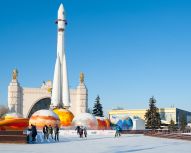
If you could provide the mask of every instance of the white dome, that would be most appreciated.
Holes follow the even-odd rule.
[[[98,125],[97,119],[91,114],[89,113],[84,113],[80,114],[73,119],[72,124],[75,126],[84,126],[89,129],[97,129]]]
[[[55,118],[55,119],[59,119],[59,118],[57,114],[50,110],[40,110],[32,114],[32,116],[51,116]]]
[[[30,117],[29,124],[32,124],[38,126],[36,127],[40,129],[42,128],[46,125],[49,125],[47,126],[51,125],[53,128],[55,125],[59,125],[60,124],[60,120],[57,114],[50,110],[40,110],[36,112]]]

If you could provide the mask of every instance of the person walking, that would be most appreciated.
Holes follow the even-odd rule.
[[[54,136],[55,141],[59,141],[59,126],[56,124],[54,128],[54,130],[55,138]]]
[[[86,139],[87,137],[87,128],[85,126],[84,129],[83,128],[84,131],[84,135]]]
[[[80,130],[80,126],[77,126],[75,130],[77,131],[77,135],[78,135]]]
[[[44,139],[47,139],[48,131],[48,126],[46,125],[44,125],[43,129]]]
[[[27,143],[30,143],[32,140],[32,127],[30,125],[27,130]]]
[[[121,130],[120,126],[116,125],[116,130],[115,137],[120,137],[121,135]]]
[[[32,137],[32,142],[36,141],[37,131],[36,126],[32,124],[31,123],[31,127]]]
[[[81,138],[83,138],[83,127],[81,126],[79,130],[80,139]]]
[[[51,125],[49,125],[48,130],[48,136],[49,138],[49,134],[53,140],[53,129]]]

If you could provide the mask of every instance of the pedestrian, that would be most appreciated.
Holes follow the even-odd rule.
[[[87,130],[85,126],[84,129],[83,128],[84,131],[84,135],[86,139],[87,136]]]
[[[116,125],[116,130],[115,137],[120,137],[121,135],[121,130],[120,126]]]
[[[81,138],[83,138],[83,127],[81,126],[79,130],[80,139]]]
[[[80,126],[77,126],[75,130],[77,130],[77,135],[78,135],[80,130]]]
[[[32,140],[32,127],[30,125],[27,130],[27,143],[30,143]]]
[[[54,128],[54,130],[55,138],[54,136],[55,141],[59,141],[59,126],[56,124]]]
[[[44,139],[47,139],[48,131],[48,126],[46,125],[44,125],[43,129]]]
[[[36,141],[37,131],[36,126],[32,124],[31,123],[31,127],[32,137],[32,142]]]
[[[53,140],[53,129],[51,125],[49,125],[48,130],[48,137],[50,135]]]

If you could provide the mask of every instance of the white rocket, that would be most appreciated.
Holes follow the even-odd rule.
[[[66,23],[65,17],[64,14],[64,9],[63,4],[61,4],[58,10],[58,18],[56,22],[58,26],[57,45],[57,56],[54,73],[54,77],[53,84],[51,101],[51,105],[54,107],[64,106],[64,108],[69,108],[70,106],[70,100],[68,82],[67,71],[66,58],[65,53],[64,38],[64,34]]]

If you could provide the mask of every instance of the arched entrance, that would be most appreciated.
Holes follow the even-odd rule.
[[[34,106],[32,108],[28,116],[29,119],[33,113],[39,110],[44,109],[49,109],[50,108],[51,100],[50,98],[45,98],[43,99],[42,99],[36,102]]]

